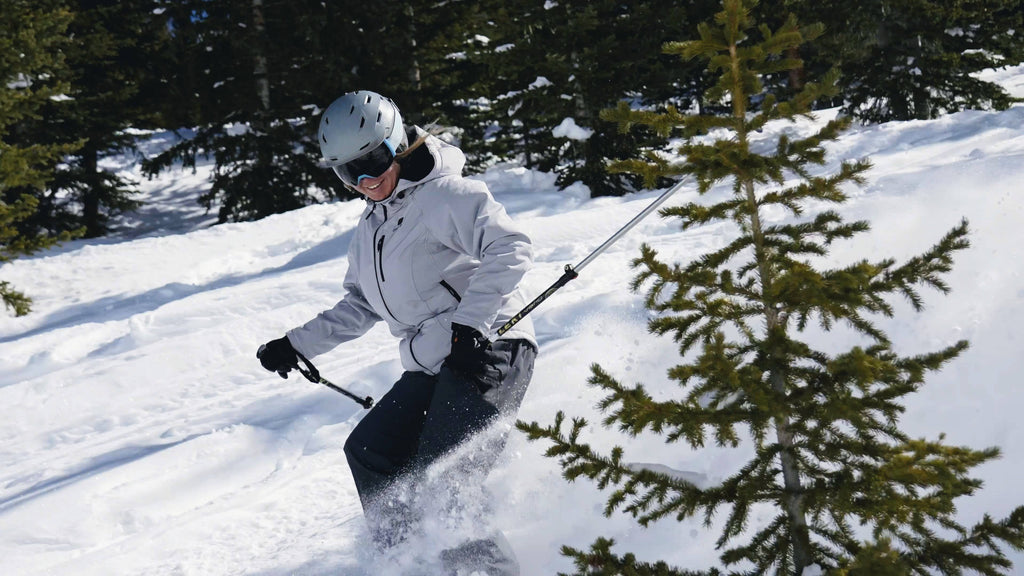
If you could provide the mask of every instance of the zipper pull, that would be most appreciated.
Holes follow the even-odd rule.
[[[385,237],[382,235],[379,240],[377,246],[378,257],[381,282],[385,282],[384,274],[383,269],[383,245]]]

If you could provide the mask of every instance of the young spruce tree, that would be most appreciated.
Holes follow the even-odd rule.
[[[53,237],[28,222],[37,214],[39,200],[29,192],[43,190],[54,177],[53,166],[63,156],[72,152],[82,143],[50,144],[39,142],[23,130],[24,123],[39,117],[41,108],[68,89],[66,84],[55,79],[66,68],[62,53],[67,43],[65,33],[73,15],[57,0],[0,0],[0,266],[20,256],[28,255],[70,238],[69,232]],[[5,312],[10,311],[19,316],[28,314],[31,308],[31,299],[6,281],[0,281],[0,296]]]
[[[732,114],[720,117],[636,112],[624,105],[605,115],[625,128],[645,123],[666,136],[678,128],[687,139],[678,151],[686,161],[673,166],[655,157],[616,165],[654,182],[658,177],[685,174],[695,177],[702,195],[720,181],[731,182],[732,194],[718,203],[698,202],[661,210],[664,217],[677,218],[684,230],[721,220],[734,222],[739,233],[730,243],[687,264],[663,263],[651,246],[642,247],[634,289],[647,288],[646,306],[658,314],[649,327],[654,334],[674,336],[683,359],[667,373],[679,385],[680,397],[656,401],[643,385],[626,386],[595,364],[589,383],[603,391],[604,424],[635,436],[647,430],[698,448],[713,440],[721,447],[736,447],[748,436],[755,445],[754,457],[716,486],[698,487],[678,475],[629,464],[620,446],[603,455],[580,438],[587,422],[576,417],[566,431],[562,412],[551,426],[518,423],[530,438],[551,441],[547,456],[559,458],[566,479],[587,477],[611,492],[605,513],[623,510],[644,526],[669,515],[679,520],[699,515],[709,524],[726,510],[718,545],[721,562],[736,574],[800,575],[811,565],[834,574],[1001,574],[1010,566],[999,544],[1020,548],[1024,541],[1024,506],[1000,522],[987,517],[971,528],[956,522],[954,499],[975,493],[982,483],[968,475],[971,468],[998,456],[998,449],[975,450],[906,436],[897,426],[903,398],[923,385],[926,373],[936,371],[967,348],[966,341],[918,356],[899,356],[875,320],[895,314],[892,298],[902,296],[918,311],[922,306],[921,287],[949,290],[942,277],[951,269],[953,253],[968,246],[966,221],[955,227],[928,251],[901,264],[892,259],[858,262],[840,268],[817,268],[832,243],[869,230],[866,221],[846,223],[836,211],[822,208],[845,202],[844,185],[863,182],[867,161],[843,162],[835,173],[817,176],[813,167],[825,164],[824,143],[836,139],[850,122],[845,117],[832,120],[808,137],[780,136],[771,149],[751,138],[769,122],[807,115],[811,102],[834,91],[835,74],[820,84],[808,83],[788,102],[764,95],[762,78],[800,65],[784,55],[822,31],[821,26],[801,28],[792,17],[780,29],[755,28],[749,15],[755,0],[723,0],[724,10],[699,28],[700,40],[667,44],[664,49],[685,59],[704,58],[718,79],[707,100],[731,102]],[[721,574],[717,569],[693,573],[612,553],[612,540],[599,539],[589,552],[564,548],[582,574]],[[846,323],[861,335],[864,343],[837,354],[816,349],[804,331],[813,322],[827,331]],[[766,219],[767,210],[785,210],[793,217],[783,224]],[[751,512],[769,505],[775,516],[760,523]],[[709,143],[695,136],[726,130],[730,136]]]

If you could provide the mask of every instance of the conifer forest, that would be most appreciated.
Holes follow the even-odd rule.
[[[318,169],[314,135],[319,113],[339,94],[358,89],[374,90],[394,99],[411,123],[443,127],[470,156],[469,169],[478,172],[498,161],[513,161],[558,174],[560,186],[582,181],[594,196],[625,194],[644,185],[636,176],[606,171],[607,163],[636,156],[661,142],[650,130],[620,131],[600,113],[623,102],[636,109],[715,113],[722,103],[707,100],[704,93],[714,80],[697,62],[681,63],[662,46],[695,39],[698,26],[720,10],[718,1],[501,0],[393,1],[303,0],[2,0],[0,7],[0,135],[4,159],[0,169],[5,229],[13,225],[26,243],[69,232],[96,238],[108,232],[110,217],[136,207],[132,184],[98,167],[103,156],[132,148],[139,130],[174,129],[183,133],[178,145],[145,162],[153,174],[177,162],[194,163],[197,156],[214,157],[218,166],[212,187],[197,199],[223,222],[250,220],[328,199],[351,196],[329,173]],[[821,23],[824,31],[818,40],[782,56],[800,59],[800,66],[766,77],[764,94],[795,94],[807,79],[837,70],[839,92],[814,102],[815,107],[842,106],[852,117],[865,122],[932,117],[968,108],[1005,108],[1012,100],[1001,88],[970,75],[980,70],[1019,63],[1024,57],[1024,4],[1019,0],[976,0],[969,2],[764,0],[751,8],[758,22],[775,27],[793,15],[802,23]],[[585,141],[555,137],[551,131],[567,118],[594,135]],[[17,248],[4,239],[4,254]]]
[[[969,340],[944,341],[923,352],[905,354],[882,326],[900,313],[924,311],[923,292],[946,296],[953,264],[968,252],[976,230],[966,218],[925,239],[913,256],[880,253],[843,265],[831,265],[831,251],[872,229],[840,209],[869,179],[871,158],[831,158],[828,148],[853,127],[897,121],[925,121],[968,110],[1008,110],[1022,101],[981,73],[1024,64],[1024,0],[406,0],[0,0],[0,290],[4,314],[19,320],[33,312],[32,292],[4,279],[5,265],[70,241],[114,236],[119,217],[145,206],[136,181],[106,167],[105,158],[134,154],[145,178],[212,164],[209,181],[191,199],[220,224],[255,221],[313,205],[360,197],[321,163],[316,130],[323,110],[342,93],[365,89],[393,98],[407,123],[429,128],[464,151],[473,175],[506,163],[551,175],[559,194],[584,187],[590,197],[625,196],[687,180],[697,191],[692,201],[660,210],[667,229],[688,231],[714,225],[721,241],[688,262],[676,262],[645,241],[632,259],[632,291],[651,339],[670,340],[678,356],[661,369],[676,395],[661,394],[594,359],[579,377],[595,395],[601,422],[558,409],[552,421],[524,417],[513,431],[558,466],[565,479],[595,486],[606,499],[604,513],[627,515],[640,526],[697,518],[715,529],[716,568],[676,566],[634,554],[595,532],[588,548],[566,545],[560,551],[580,576],[774,574],[780,576],[1017,574],[1005,550],[1024,550],[1024,497],[1008,512],[964,524],[953,502],[980,490],[976,468],[1000,457],[999,447],[971,447],[911,434],[901,424],[907,398],[969,351]],[[649,433],[692,450],[744,447],[749,459],[718,483],[702,483],[663,466],[631,463],[620,446],[594,441],[595,424],[626,439]],[[799,135],[765,129],[776,122],[796,122],[826,108],[830,118]],[[155,152],[141,146],[157,132],[174,136]],[[840,327],[856,337],[839,342],[830,338]]]

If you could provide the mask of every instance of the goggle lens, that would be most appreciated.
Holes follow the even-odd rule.
[[[391,165],[396,155],[389,142],[385,139],[379,146],[365,154],[344,164],[332,167],[335,172],[343,182],[355,188],[363,178],[376,178],[383,174]]]

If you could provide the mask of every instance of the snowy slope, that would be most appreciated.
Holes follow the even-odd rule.
[[[0,317],[0,575],[186,575],[377,574],[341,446],[363,410],[336,393],[293,376],[285,381],[262,370],[253,355],[258,345],[331,306],[340,296],[350,234],[363,204],[358,201],[315,206],[251,223],[205,227],[211,219],[192,205],[210,166],[140,182],[152,205],[126,219],[122,237],[79,242],[3,266],[0,276],[35,298],[35,312],[26,318]],[[937,120],[855,128],[834,145],[833,158],[871,156],[870,182],[842,209],[848,217],[872,221],[873,232],[836,247],[832,261],[920,254],[963,217],[970,219],[973,246],[958,257],[949,297],[927,292],[925,314],[904,313],[883,324],[901,353],[932,350],[966,337],[972,348],[910,400],[903,426],[913,434],[932,438],[945,431],[951,443],[1002,447],[1003,459],[976,470],[987,484],[977,497],[960,502],[960,518],[969,523],[987,511],[1000,517],[1024,500],[1019,484],[1024,475],[1024,395],[1021,390],[1024,309],[1024,105],[1002,112],[965,112]],[[533,314],[541,344],[535,379],[519,416],[547,424],[558,409],[595,421],[596,393],[585,385],[588,365],[595,360],[626,381],[643,381],[656,392],[672,393],[664,374],[675,358],[674,346],[645,335],[646,312],[628,288],[631,260],[641,242],[652,243],[664,256],[683,261],[730,240],[728,226],[711,226],[683,234],[673,223],[652,216]],[[515,432],[509,443],[506,462],[492,477],[499,524],[517,550],[526,576],[570,570],[557,548],[564,543],[584,548],[598,535],[613,536],[620,550],[694,569],[716,565],[715,533],[696,522],[664,522],[644,531],[622,516],[602,517],[603,496],[585,481],[568,486],[542,449]],[[536,295],[656,197],[658,192],[589,201],[585,189],[555,190],[552,176],[505,165],[482,176],[534,240],[537,263],[524,282],[527,295]],[[400,372],[394,340],[380,326],[364,337],[315,360],[322,373],[331,380],[378,399]],[[588,438],[597,446],[625,445],[629,461],[659,463],[713,482],[737,468],[748,451],[665,446],[656,436],[628,440],[595,426]],[[990,74],[1024,97],[1024,67]],[[137,176],[134,159],[123,158],[109,164]],[[694,199],[690,189],[668,201],[673,205]],[[810,121],[771,129],[810,130]],[[1016,554],[1017,573],[1024,574],[1024,555]],[[837,347],[852,336],[839,332]]]

